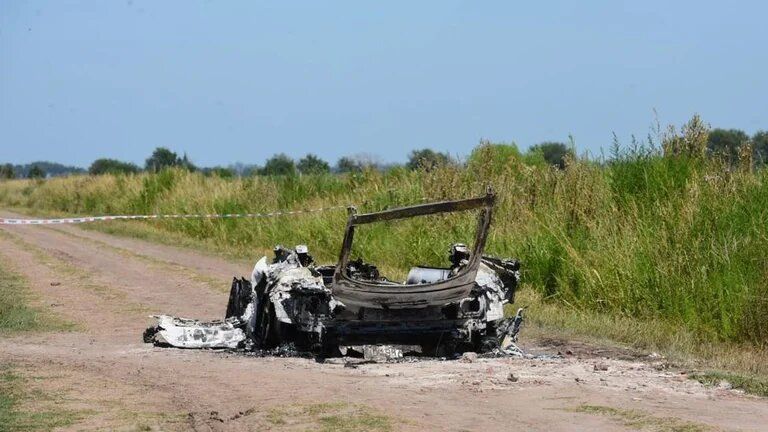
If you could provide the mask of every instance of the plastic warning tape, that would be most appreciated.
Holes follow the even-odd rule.
[[[76,224],[100,221],[121,220],[185,219],[216,219],[239,218],[260,218],[320,212],[347,208],[349,206],[344,205],[313,209],[285,211],[278,211],[266,213],[217,214],[166,214],[144,215],[121,215],[99,216],[65,218],[47,219],[22,219],[0,218],[0,225],[44,225],[67,224]]]

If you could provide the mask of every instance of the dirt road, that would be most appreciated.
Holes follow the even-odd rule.
[[[697,430],[764,430],[768,421],[768,401],[722,388],[707,389],[657,359],[627,356],[612,350],[602,351],[575,345],[548,347],[522,341],[523,348],[575,353],[556,360],[482,359],[473,362],[445,361],[363,365],[353,368],[298,358],[258,358],[219,352],[154,348],[141,342],[142,331],[151,323],[148,314],[165,313],[201,318],[218,318],[224,313],[231,276],[249,274],[250,262],[230,262],[196,252],[88,231],[72,226],[0,227],[0,260],[28,278],[39,305],[79,325],[80,331],[37,334],[0,338],[0,363],[11,364],[29,376],[37,377],[34,385],[59,395],[58,405],[85,413],[69,430],[293,430],[367,427],[371,430],[537,430],[548,431],[599,430],[671,430],[678,426]]]

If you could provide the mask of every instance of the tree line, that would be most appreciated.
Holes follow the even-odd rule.
[[[168,168],[175,167],[222,177],[261,175],[268,176],[313,175],[331,173],[361,172],[367,169],[385,170],[397,166],[396,164],[384,164],[375,156],[363,154],[342,157],[333,166],[315,154],[310,153],[296,160],[283,153],[272,155],[262,166],[256,165],[235,164],[228,167],[198,167],[184,154],[180,155],[164,147],[157,147],[145,161],[143,168],[133,163],[107,158],[101,158],[94,161],[86,171],[91,175],[114,174],[134,174],[142,171],[155,172]],[[704,155],[722,157],[732,162],[744,157],[746,152],[756,165],[768,165],[768,131],[758,131],[751,137],[742,130],[717,128],[710,130],[704,126],[697,115],[684,127],[701,129],[699,144],[668,140],[664,150],[665,154],[691,153],[693,146]],[[575,156],[574,148],[562,142],[548,141],[531,146],[522,156],[531,163],[544,163],[564,170],[568,158]],[[48,162],[38,162],[25,166],[6,164],[0,166],[0,179],[25,178],[44,178],[50,175],[86,172],[81,169]],[[460,161],[447,153],[424,148],[410,152],[404,167],[411,170],[421,169],[430,170],[440,166],[460,165]],[[511,143],[510,148],[519,153],[515,145]]]
[[[87,172],[82,168],[73,166],[69,166],[52,162],[39,161],[26,164],[21,164],[13,165],[9,163],[4,164],[0,164],[0,179],[17,178],[43,178],[47,176],[54,176],[70,174],[78,174]]]
[[[278,153],[267,159],[263,165],[234,164],[227,167],[197,167],[186,154],[180,155],[164,147],[157,147],[146,161],[142,167],[134,163],[108,158],[101,158],[94,161],[86,172],[91,175],[116,174],[135,174],[143,171],[155,172],[174,167],[221,177],[250,176],[254,175],[271,176],[314,175],[319,174],[361,172],[368,169],[385,170],[400,166],[396,164],[386,164],[373,155],[363,153],[342,157],[333,165],[315,154],[310,153],[296,160],[283,153]],[[413,170],[420,169],[430,170],[440,166],[457,165],[461,162],[447,153],[426,148],[412,151],[403,167]],[[86,171],[72,166],[65,170],[59,169],[54,172],[47,172],[45,167],[55,165],[47,162],[32,163],[25,170],[11,164],[0,165],[0,179],[21,178],[44,178],[50,175],[58,175],[70,173],[82,173]],[[556,142],[545,142],[532,147],[528,150],[529,154],[541,154],[542,159],[560,167],[564,166],[564,158],[572,151],[565,144]]]

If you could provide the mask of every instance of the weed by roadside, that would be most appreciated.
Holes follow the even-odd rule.
[[[686,328],[662,321],[650,321],[626,317],[618,317],[608,314],[583,311],[555,302],[548,302],[536,291],[525,285],[518,293],[515,305],[508,305],[505,312],[510,316],[518,306],[526,306],[526,323],[523,332],[523,347],[527,338],[560,338],[566,340],[580,340],[601,345],[623,344],[635,350],[659,354],[672,366],[690,370],[706,370],[710,372],[693,373],[689,376],[703,383],[717,385],[723,380],[729,382],[733,388],[741,389],[748,393],[768,397],[768,350],[754,346],[704,338]]]
[[[278,430],[287,429],[293,430],[300,427],[326,432],[336,431],[345,432],[385,432],[392,431],[397,422],[392,418],[378,412],[369,407],[362,405],[343,403],[318,403],[306,405],[295,405],[272,408],[266,414],[265,419],[272,429]]]
[[[697,372],[690,374],[690,378],[694,379],[707,386],[715,387],[720,386],[742,390],[747,393],[764,397],[768,397],[768,379],[757,376],[718,371],[705,371],[703,372]]]
[[[581,405],[571,411],[582,413],[606,416],[615,420],[627,427],[637,430],[646,430],[664,432],[704,432],[713,430],[708,426],[671,417],[657,417],[638,410],[632,410],[616,408],[607,406],[589,405]]]
[[[0,432],[21,431],[46,431],[61,427],[65,427],[73,424],[89,413],[82,411],[77,411],[57,408],[52,401],[53,396],[42,392],[28,390],[27,379],[9,365],[0,365]]]
[[[66,322],[51,312],[30,306],[32,295],[29,291],[28,281],[9,267],[6,263],[0,263],[0,335],[28,331],[44,331],[71,330],[75,328],[74,324]]]

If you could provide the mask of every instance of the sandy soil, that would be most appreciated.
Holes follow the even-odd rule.
[[[765,430],[768,419],[768,401],[723,388],[706,388],[658,358],[560,341],[528,341],[522,336],[522,347],[533,352],[564,352],[564,358],[551,360],[479,359],[473,362],[445,361],[361,365],[355,368],[298,358],[256,358],[224,352],[164,349],[141,343],[142,331],[153,321],[147,316],[153,313],[175,314],[205,319],[222,317],[232,276],[248,275],[251,263],[230,262],[193,251],[111,236],[70,226],[4,226],[0,235],[0,260],[27,277],[40,305],[81,326],[80,332],[42,333],[0,338],[0,363],[11,363],[28,375],[41,377],[37,384],[60,395],[59,405],[68,409],[88,410],[83,420],[71,426],[71,430],[131,430],[149,427],[162,430],[282,430],[300,427],[292,422],[283,425],[270,420],[269,413],[283,408],[320,403],[355,403],[392,418],[394,430],[544,430],[549,431],[662,429],[683,421],[714,430]],[[642,412],[648,422],[631,424],[604,410],[588,413],[576,409],[586,404]]]

